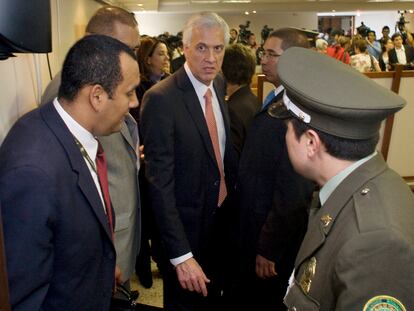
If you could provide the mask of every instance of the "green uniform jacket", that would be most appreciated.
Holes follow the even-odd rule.
[[[414,195],[402,179],[388,167],[380,155],[376,155],[351,173],[334,191],[320,209],[311,211],[307,232],[296,259],[294,281],[284,300],[289,310],[326,310],[374,310],[382,304],[393,305],[395,310],[414,310]]]

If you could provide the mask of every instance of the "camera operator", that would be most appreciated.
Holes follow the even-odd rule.
[[[399,19],[396,24],[396,32],[398,28],[398,30],[401,35],[402,40],[404,45],[410,45],[412,46],[414,42],[414,39],[411,33],[407,30],[406,25],[408,23],[405,19],[404,13],[399,13],[401,14]]]

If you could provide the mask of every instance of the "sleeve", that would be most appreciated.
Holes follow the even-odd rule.
[[[146,170],[146,178],[148,182],[151,204],[163,243],[166,249],[168,258],[176,258],[191,252],[190,246],[178,211],[176,205],[175,191],[174,162],[174,112],[173,103],[163,94],[159,93],[159,90],[152,89],[144,94],[141,113],[141,133],[143,138]]]
[[[4,234],[11,302],[13,308],[21,307],[30,305],[30,309],[39,310],[47,292],[53,274],[54,252],[54,231],[56,198],[53,185],[44,172],[39,169],[27,166],[14,169],[0,176],[0,195],[2,203],[2,212],[4,227]]]
[[[334,277],[337,283],[335,286],[339,291],[335,310],[363,310],[369,300],[384,295],[391,297],[390,300],[396,299],[404,306],[406,310],[414,310],[414,297],[412,288],[414,279],[414,246],[407,236],[396,230],[392,229],[390,230],[378,230],[365,233],[355,239],[350,240],[343,247],[339,254]]]
[[[272,203],[268,216],[262,228],[259,238],[257,251],[261,255],[277,264],[286,263],[293,265],[296,254],[306,231],[308,215],[307,208],[311,201],[311,196],[314,188],[313,184],[296,173],[293,168],[290,162],[284,141],[280,141],[278,145],[281,150],[280,156],[278,158],[278,168],[275,174],[277,180],[274,191]]]

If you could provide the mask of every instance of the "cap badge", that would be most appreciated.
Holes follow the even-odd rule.
[[[406,311],[406,309],[402,303],[397,299],[393,297],[385,295],[379,295],[381,296],[376,296],[370,299],[365,305],[363,309],[363,311],[375,311],[379,310],[390,311]]]
[[[304,292],[304,293],[308,294],[310,290],[311,286],[312,280],[316,272],[316,269],[317,261],[315,257],[311,257],[306,263],[304,267],[304,270],[301,276],[299,284]]]
[[[291,113],[292,113],[303,122],[306,123],[310,123],[311,119],[311,116],[303,111],[298,106],[293,103],[287,95],[285,90],[283,97],[283,101],[285,105],[287,110],[291,111]]]
[[[322,216],[321,219],[322,222],[324,227],[330,226],[329,225],[333,219],[329,214],[326,214]]]

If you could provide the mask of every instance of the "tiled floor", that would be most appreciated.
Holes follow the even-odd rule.
[[[149,289],[147,289],[140,284],[135,274],[133,276],[131,280],[131,286],[133,290],[138,290],[140,294],[138,300],[138,302],[145,304],[159,307],[163,307],[163,295],[162,297],[163,282],[159,272],[154,262],[152,262],[153,282],[153,286]]]

